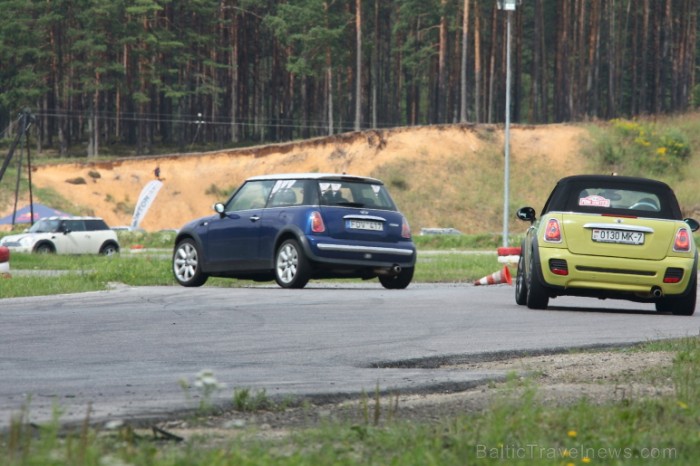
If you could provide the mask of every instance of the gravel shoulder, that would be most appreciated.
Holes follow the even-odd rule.
[[[224,439],[251,431],[269,438],[284,436],[293,429],[317,427],[329,422],[366,423],[381,423],[397,421],[420,422],[436,422],[447,417],[486,409],[492,401],[514,386],[508,382],[492,382],[465,391],[445,393],[427,393],[376,397],[370,393],[365,397],[337,403],[315,404],[309,401],[301,406],[251,412],[229,411],[214,416],[191,419],[173,419],[159,423],[157,427],[184,439],[202,435]],[[666,369],[671,368],[674,352],[621,351],[617,350],[531,356],[495,361],[469,363],[451,367],[480,371],[505,371],[512,379],[526,378],[537,386],[537,393],[543,403],[555,405],[572,403],[583,398],[598,403],[619,400],[663,396],[673,393],[674,387]]]

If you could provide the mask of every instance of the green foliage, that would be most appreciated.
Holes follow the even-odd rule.
[[[69,256],[24,254],[16,253],[11,255],[10,265],[11,279],[0,280],[0,297],[35,296],[103,290],[120,283],[133,286],[154,285],[175,285],[169,265],[169,254],[163,257],[144,254],[134,255],[123,252],[119,255],[107,257],[99,256]]]
[[[691,148],[688,138],[682,130],[673,127],[665,129],[653,124],[618,119],[611,122],[610,130],[598,132],[596,147],[601,168],[607,171],[628,175],[649,176],[658,176],[670,172],[681,173],[691,155]]]
[[[262,410],[267,410],[273,408],[274,404],[270,398],[268,397],[265,389],[259,390],[252,393],[250,389],[244,388],[234,389],[233,400],[233,406],[237,411],[246,412],[250,412]]]
[[[175,285],[170,263],[175,232],[146,233],[141,231],[119,231],[118,235],[121,246],[121,254],[109,257],[95,256],[71,256],[24,254],[16,253],[11,255],[11,270],[13,277],[9,280],[0,280],[0,297],[33,296],[103,290],[120,283],[132,286]],[[415,238],[419,249],[414,282],[472,282],[503,267],[496,258],[496,235],[436,235]],[[232,287],[251,285],[251,281],[219,278],[211,278],[205,286]],[[131,253],[131,247],[137,245],[142,248],[135,250],[143,252]],[[480,248],[482,251],[467,251]]]
[[[419,249],[426,250],[436,249],[437,250],[448,250],[452,249],[461,250],[469,250],[473,249],[484,250],[489,250],[495,253],[497,248],[501,246],[502,242],[502,235],[494,233],[485,233],[472,235],[462,234],[445,234],[423,235],[414,236],[413,241]],[[522,240],[521,236],[513,236],[510,240],[510,244],[515,244],[519,245]]]
[[[82,185],[87,184],[87,181],[82,177],[75,177],[66,180],[67,183],[77,185]]]
[[[211,196],[215,197],[217,199],[225,199],[234,192],[235,188],[233,189],[229,188],[227,189],[223,189],[214,184],[212,184],[205,190],[205,194]]]
[[[192,390],[197,393],[198,402],[197,410],[200,415],[207,415],[214,411],[215,402],[214,398],[217,393],[227,386],[217,380],[212,370],[208,369],[204,369],[197,374],[194,381],[191,384],[187,379],[180,380],[180,385],[184,392],[187,399],[192,399]]]
[[[326,54],[328,52],[334,62],[342,62],[343,51],[348,48],[344,41],[344,32],[351,22],[346,11],[340,2],[329,2],[322,0],[300,0],[298,1],[278,4],[275,12],[266,16],[264,22],[273,32],[276,38],[289,47],[290,54],[287,60],[287,69],[291,72],[296,74],[319,77],[324,76],[327,69]]]

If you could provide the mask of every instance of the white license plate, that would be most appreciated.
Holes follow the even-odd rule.
[[[346,228],[351,229],[369,230],[376,231],[383,231],[383,224],[380,222],[369,221],[359,220],[346,220]]]
[[[592,240],[598,242],[625,244],[639,245],[644,244],[645,236],[643,232],[633,231],[627,231],[607,229],[593,229],[592,234]]]

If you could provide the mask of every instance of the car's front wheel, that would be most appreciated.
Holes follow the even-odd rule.
[[[402,269],[398,274],[394,275],[381,275],[378,277],[380,282],[384,288],[389,289],[404,289],[411,283],[414,272],[414,267],[408,267]]]
[[[186,287],[198,287],[203,285],[208,279],[208,275],[201,271],[200,252],[195,242],[191,238],[186,238],[177,243],[173,256],[173,269],[174,275],[179,284]]]
[[[48,242],[44,242],[37,244],[34,248],[34,252],[40,254],[52,254],[56,252],[54,245]]]
[[[303,288],[309,281],[311,274],[311,266],[297,240],[293,239],[288,239],[283,242],[277,250],[275,258],[275,279],[279,286],[286,288]]]
[[[545,288],[536,275],[537,273],[536,267],[534,259],[535,251],[531,251],[529,273],[527,276],[527,280],[526,303],[528,308],[533,309],[546,309],[549,301],[549,297]]]

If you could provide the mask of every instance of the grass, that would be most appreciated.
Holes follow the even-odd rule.
[[[568,403],[552,405],[545,400],[535,378],[513,376],[498,389],[489,405],[472,412],[460,412],[428,422],[417,423],[394,418],[399,402],[398,397],[384,400],[377,395],[367,395],[357,401],[358,421],[352,423],[329,420],[279,435],[264,435],[265,431],[242,427],[224,438],[212,433],[183,438],[171,436],[169,441],[122,424],[111,430],[92,426],[87,421],[75,431],[63,432],[57,419],[44,425],[29,425],[26,410],[18,413],[8,430],[0,435],[0,464],[10,466],[49,464],[90,466],[119,465],[219,465],[442,465],[541,464],[564,465],[611,464],[695,465],[700,451],[700,435],[697,424],[700,414],[700,337],[690,337],[638,346],[633,351],[670,351],[676,354],[671,367],[660,367],[637,374],[625,383],[653,384],[660,379],[670,379],[675,389],[672,396],[622,399],[600,403],[584,398]],[[253,409],[273,409],[264,393],[251,405],[249,392],[234,390],[233,397],[241,411]]]
[[[104,290],[115,284],[123,284],[133,286],[173,286],[177,284],[171,272],[171,253],[174,233],[161,233],[119,232],[122,251],[121,255],[107,257],[97,256],[67,256],[24,254],[15,253],[11,255],[10,265],[11,279],[0,280],[0,296],[7,298],[12,297],[46,295]],[[503,267],[497,262],[496,249],[492,244],[496,238],[488,235],[471,237],[467,236],[455,238],[453,234],[436,237],[417,237],[419,251],[414,282],[472,282]],[[211,278],[205,286],[232,287],[253,286],[254,282],[246,280]],[[138,245],[145,246],[147,252],[131,253],[131,247]],[[151,253],[148,248],[155,248]]]

